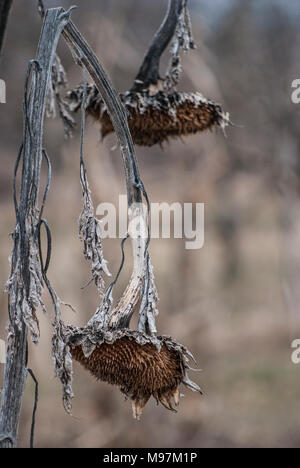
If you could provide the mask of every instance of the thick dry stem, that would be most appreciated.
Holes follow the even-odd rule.
[[[145,254],[147,235],[147,215],[144,211],[142,204],[133,204],[130,209],[129,218],[129,231],[132,241],[134,266],[130,281],[125,291],[114,310],[111,313],[109,323],[109,327],[116,328],[125,328],[129,327],[130,320],[134,312],[135,307],[141,296],[141,290],[145,273]]]
[[[42,140],[46,98],[54,55],[60,34],[69,18],[60,7],[48,11],[44,20],[43,26],[32,73],[32,79],[29,91],[25,91],[24,114],[25,121],[22,152],[23,156],[23,166],[19,207],[16,206],[16,215],[17,221],[14,236],[14,246],[12,258],[12,274],[8,283],[9,295],[9,315],[10,319],[7,352],[7,357],[2,395],[0,418],[0,447],[15,447],[17,442],[17,434],[26,374],[26,352],[27,326],[36,320],[35,305],[41,305],[41,298],[40,267],[37,255],[38,248],[36,234],[37,225],[39,221],[37,205],[41,163],[42,157]]]
[[[83,64],[91,75],[100,94],[105,104],[116,133],[120,147],[123,159],[127,188],[128,208],[134,212],[137,207],[141,205],[145,190],[140,176],[132,139],[130,134],[125,110],[116,91],[113,88],[106,74],[94,53],[77,29],[71,21],[66,26],[63,35],[69,45],[75,53],[79,63]],[[120,327],[124,324],[128,325],[139,296],[142,283],[145,272],[146,247],[145,234],[141,231],[136,238],[132,237],[132,241],[134,260],[134,270],[129,284],[119,303],[112,313],[110,324],[116,328]],[[147,221],[143,216],[143,224],[141,221],[141,228],[145,229],[145,224]]]
[[[159,68],[160,58],[174,34],[182,6],[182,0],[169,0],[168,9],[165,17],[160,27],[156,33],[152,42],[144,58],[141,66],[136,77],[132,91],[138,91],[146,88],[153,84],[157,84],[159,77]]]

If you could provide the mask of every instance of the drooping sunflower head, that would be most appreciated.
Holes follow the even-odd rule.
[[[90,335],[82,329],[70,335],[69,344],[72,357],[93,374],[97,379],[119,387],[124,396],[131,399],[134,418],[139,419],[146,404],[151,396],[168,409],[176,412],[175,407],[179,405],[180,393],[179,387],[181,383],[201,393],[200,388],[194,383],[190,381],[187,375],[188,365],[188,351],[169,337],[151,337],[142,333],[126,329]]]
[[[128,116],[128,124],[134,143],[138,145],[149,146],[156,144],[162,144],[172,138],[180,137],[219,127],[224,130],[229,123],[229,115],[224,113],[220,105],[204,97],[199,93],[180,93],[176,91],[169,93],[159,90],[153,94],[149,89],[139,92],[129,91],[120,95]],[[86,112],[96,120],[100,122],[100,130],[103,138],[114,131],[113,126],[105,105],[95,87],[90,85],[87,89]],[[81,106],[83,88],[80,86],[68,93],[71,110],[76,112]]]

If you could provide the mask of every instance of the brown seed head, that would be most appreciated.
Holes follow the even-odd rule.
[[[171,138],[181,137],[217,127],[225,128],[229,123],[229,116],[223,112],[221,106],[210,100],[205,99],[200,93],[182,93],[174,92],[169,94],[159,91],[153,95],[149,90],[141,92],[127,92],[120,95],[128,115],[128,124],[134,143],[138,145],[149,146],[166,142]],[[101,123],[101,134],[103,138],[113,131],[113,126],[103,101],[94,87],[88,86],[86,110],[88,114]],[[70,106],[72,111],[77,111],[80,107],[82,96],[82,86],[80,86],[69,93]]]
[[[184,354],[179,345],[168,338],[154,338],[159,343],[159,347],[149,340],[141,344],[140,333],[129,331],[125,334],[121,335],[109,343],[102,339],[95,346],[92,352],[85,355],[81,344],[74,344],[74,340],[70,340],[71,355],[76,360],[93,375],[100,380],[119,387],[122,393],[132,400],[134,418],[139,419],[146,404],[151,396],[170,410],[176,412],[174,405],[178,406],[180,397],[179,388],[180,382],[190,386],[186,373],[187,366],[185,362]],[[194,390],[201,391],[195,384]]]

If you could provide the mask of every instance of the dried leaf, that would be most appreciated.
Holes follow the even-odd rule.
[[[83,174],[81,180],[83,192],[83,207],[79,219],[79,236],[84,245],[84,257],[91,262],[92,276],[99,292],[99,293],[102,298],[105,284],[102,276],[104,272],[107,276],[111,276],[107,266],[107,262],[104,257],[102,248],[101,229],[99,222],[94,215],[94,209],[86,175],[84,173],[84,184],[82,181]]]

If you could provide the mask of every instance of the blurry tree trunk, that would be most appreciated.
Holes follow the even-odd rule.
[[[4,40],[7,23],[10,11],[12,4],[12,0],[0,0],[0,54],[2,53],[1,52]]]

